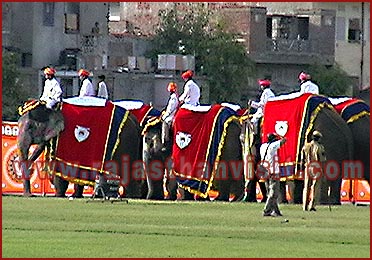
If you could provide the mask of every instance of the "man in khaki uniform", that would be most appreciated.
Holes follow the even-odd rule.
[[[303,210],[306,211],[309,209],[311,211],[316,211],[315,206],[318,200],[319,200],[321,183],[325,178],[324,172],[323,171],[326,160],[325,151],[324,147],[321,143],[322,134],[318,131],[315,130],[312,134],[312,138],[311,142],[305,144],[302,150],[301,156],[301,160],[305,162],[305,175],[303,195]]]

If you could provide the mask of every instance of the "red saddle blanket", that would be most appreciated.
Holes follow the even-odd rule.
[[[195,112],[182,108],[179,109],[175,116],[174,123],[174,130],[172,155],[173,161],[173,171],[180,186],[193,193],[202,197],[206,197],[211,186],[215,173],[215,166],[220,159],[222,149],[225,138],[227,126],[234,119],[238,120],[233,110],[229,108],[218,105],[213,105],[209,111],[205,112]]]
[[[353,98],[341,98],[339,99],[331,99],[331,101],[334,106],[336,110],[347,123],[351,123],[360,118],[364,116],[369,116],[370,114],[370,108],[368,104],[367,104],[363,101],[359,99]]]
[[[124,108],[124,109],[128,110],[135,116],[141,127],[144,127],[147,123],[150,118],[158,117],[161,113],[151,105],[143,103],[142,101],[138,100],[120,100],[112,102],[114,103],[114,104]]]
[[[104,162],[112,159],[119,142],[119,134],[126,121],[129,112],[122,108],[114,105],[112,102],[106,102],[106,106],[82,106],[65,103],[62,104],[62,111],[65,122],[65,128],[58,137],[56,149],[56,174],[70,181],[81,184],[94,185],[97,173],[110,173],[105,170]]]
[[[278,150],[278,161],[281,171],[281,176],[284,177],[293,175],[296,166],[300,160],[300,152],[302,147],[311,128],[311,123],[316,117],[317,113],[326,105],[331,106],[330,101],[326,98],[322,96],[306,93],[296,98],[279,100],[268,101],[264,109],[264,116],[262,124],[261,139],[262,142],[267,142],[267,135],[270,133],[276,133],[287,138],[287,142]]]

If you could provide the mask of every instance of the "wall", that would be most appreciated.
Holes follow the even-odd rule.
[[[107,81],[109,85],[113,86],[114,89],[113,100],[128,99],[134,99],[141,100],[146,103],[152,103],[155,108],[161,110],[166,106],[168,100],[169,94],[166,89],[169,82],[173,81],[177,83],[180,95],[183,91],[183,80],[178,76],[169,75],[151,74],[120,73],[122,74],[115,74],[107,75]],[[205,84],[205,80],[195,76],[195,80],[201,88],[201,103],[209,103],[209,87]]]

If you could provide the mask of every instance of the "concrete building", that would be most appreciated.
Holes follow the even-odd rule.
[[[265,6],[269,15],[278,14],[288,15],[295,14],[300,14],[301,17],[306,17],[305,10],[309,13],[314,12],[318,12],[322,10],[334,11],[335,15],[334,25],[335,29],[334,33],[328,35],[328,38],[334,38],[334,60],[350,77],[354,79],[355,84],[353,89],[350,94],[356,95],[360,90],[370,89],[370,2],[292,2],[284,3],[278,2],[274,3],[266,2],[256,2],[256,6]],[[331,22],[330,17],[325,14],[323,22]],[[321,44],[325,43],[322,40]]]
[[[111,86],[112,99],[144,97],[145,102],[154,102],[159,108],[167,102],[161,89],[168,80],[178,80],[176,71],[168,71],[163,75],[157,76],[154,72],[154,61],[150,62],[142,57],[150,47],[148,38],[155,33],[159,22],[158,13],[169,8],[175,9],[180,13],[187,13],[195,7],[196,3],[154,2],[2,2],[2,49],[18,52],[21,58],[19,62],[23,73],[31,79],[27,82],[39,81],[40,93],[42,78],[39,69],[47,65],[56,66],[63,84],[65,96],[77,95],[79,87],[76,70],[83,67],[92,71],[94,76],[104,73]],[[241,41],[246,45],[248,54],[256,63],[259,73],[258,77],[270,77],[279,92],[287,92],[297,88],[297,74],[315,61],[330,66],[337,62],[354,80],[355,85],[349,94],[355,94],[362,89],[370,88],[370,3],[364,2],[200,2],[197,7],[201,6],[213,12],[215,18],[222,17],[226,20],[230,30],[239,33]],[[252,80],[248,85],[248,97],[254,96],[257,90],[256,81]],[[208,102],[208,87],[202,89],[204,101]],[[129,70],[129,73],[118,73]]]

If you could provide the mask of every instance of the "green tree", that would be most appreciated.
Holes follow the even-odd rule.
[[[18,69],[18,62],[19,58],[18,54],[10,52],[3,51],[2,56],[2,120],[17,120],[18,116],[17,110],[18,106],[22,104],[27,98],[27,94],[23,87],[22,80],[19,76]]]
[[[197,74],[206,76],[210,91],[210,102],[218,102],[227,101],[239,103],[248,83],[248,78],[254,75],[255,71],[255,65],[246,55],[245,47],[236,41],[236,36],[232,34],[224,32],[223,26],[219,23],[212,24],[210,17],[211,13],[203,7],[203,4],[195,4],[187,14],[181,15],[177,13],[176,9],[172,9],[164,10],[159,13],[160,20],[160,24],[153,39],[153,49],[148,55],[154,59],[158,54],[171,54],[195,55],[195,69]]]
[[[312,77],[316,82],[319,86],[319,90],[322,95],[329,96],[343,96],[347,95],[349,91],[353,84],[353,80],[348,76],[346,72],[341,69],[339,65],[335,64],[335,65],[331,67],[318,64],[314,64],[308,67],[308,71]]]

